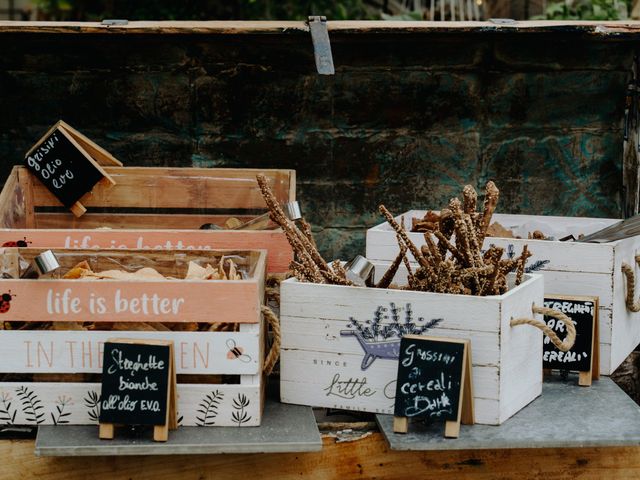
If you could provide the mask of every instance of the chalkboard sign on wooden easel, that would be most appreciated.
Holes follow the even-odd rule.
[[[113,339],[104,344],[100,421],[100,438],[107,439],[114,438],[114,425],[154,425],[154,441],[166,441],[168,437],[168,430],[177,428],[176,407],[176,377],[173,352],[173,342],[167,341],[120,339]]]
[[[593,380],[599,378],[599,339],[598,316],[598,297],[588,296],[571,296],[546,294],[544,301],[544,306],[563,312],[572,319],[576,329],[576,339],[573,347],[567,352],[563,352],[558,349],[550,342],[548,337],[544,336],[543,351],[543,369],[547,374],[550,370],[573,371],[579,371],[579,386],[590,386]],[[559,334],[564,334],[564,325],[553,317],[544,316],[547,326]]]
[[[123,166],[120,162],[103,149],[63,121],[59,121],[51,128],[25,156],[24,162],[26,166],[59,200],[77,216],[83,215],[86,211],[80,200],[83,196],[92,190],[97,183],[104,182],[111,185],[116,185],[114,181],[101,166],[99,163]]]
[[[411,335],[406,335],[401,340],[396,389],[394,416],[394,432],[407,433],[409,418],[418,417],[445,420],[445,437],[458,438],[460,423],[469,424],[474,423],[470,344],[469,340]]]

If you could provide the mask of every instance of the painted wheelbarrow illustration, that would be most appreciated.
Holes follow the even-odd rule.
[[[392,340],[381,340],[365,339],[360,332],[351,330],[340,330],[340,336],[355,336],[365,353],[364,357],[361,364],[361,370],[367,370],[377,358],[397,360],[399,358],[400,346],[400,339],[397,338]]]

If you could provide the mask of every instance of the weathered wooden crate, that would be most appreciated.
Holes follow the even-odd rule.
[[[528,232],[538,229],[547,235],[559,239],[571,234],[577,238],[581,234],[588,235],[620,220],[613,219],[495,214],[492,219],[512,231],[522,239],[510,238],[486,237],[484,244],[485,249],[492,244],[503,247],[508,255],[518,254],[526,243],[533,255],[529,260],[527,270],[543,273],[545,278],[545,292],[552,294],[583,295],[594,295],[599,297],[600,357],[600,374],[609,376],[640,343],[640,313],[633,313],[625,306],[626,280],[622,271],[622,263],[627,263],[634,268],[636,275],[640,272],[633,257],[640,252],[640,236],[607,243],[582,243],[527,239]],[[391,261],[399,253],[394,231],[385,223],[367,230],[366,256],[373,261]],[[407,229],[411,229],[411,218],[424,217],[425,211],[412,210],[396,218],[403,218]],[[419,247],[425,242],[423,233],[408,233],[411,240]]]
[[[246,270],[246,278],[242,280],[163,280],[149,281],[38,279],[0,279],[1,306],[0,321],[5,322],[28,322],[19,329],[0,330],[0,374],[0,424],[96,424],[99,412],[100,378],[104,342],[112,337],[173,340],[175,348],[175,362],[178,378],[178,417],[181,425],[216,426],[260,426],[264,394],[263,368],[265,327],[261,312],[267,251],[152,251],[108,250],[94,251],[54,249],[63,267],[69,267],[88,257],[100,271],[117,263],[140,267],[151,266],[163,274],[183,277],[189,259],[205,264],[226,255],[233,255],[234,260]],[[19,254],[27,260],[43,250],[7,248],[0,256],[5,271],[11,271]],[[185,322],[226,323],[239,325],[234,331],[179,331]],[[113,329],[73,330],[68,322],[115,322]],[[170,322],[173,331],[140,331],[119,322],[143,322],[156,327]],[[40,329],[43,322],[52,322],[54,329]],[[234,346],[238,348],[239,355],[233,355]]]
[[[371,339],[354,325],[354,319],[361,327],[371,329],[374,323],[380,329],[395,323],[406,328],[410,323],[417,327],[434,323],[424,334],[470,339],[472,344],[473,382],[476,422],[499,425],[541,394],[542,384],[542,333],[531,326],[509,326],[512,318],[532,317],[532,304],[543,306],[543,280],[541,275],[526,275],[526,281],[502,295],[485,297],[304,283],[289,279],[281,283],[281,317],[282,339],[281,362],[281,401],[288,403],[382,413],[393,413],[399,344],[398,336],[386,339]]]
[[[31,247],[166,249],[268,249],[267,271],[273,273],[286,271],[292,258],[292,251],[281,229],[265,230],[198,230],[202,224],[211,223],[222,225],[231,215],[244,221],[255,217],[256,213],[265,212],[266,207],[255,178],[257,173],[264,173],[270,180],[276,197],[282,202],[295,201],[296,183],[294,170],[227,169],[217,168],[104,167],[117,183],[112,189],[99,184],[81,200],[89,212],[79,218],[62,208],[60,202],[25,167],[15,166],[0,193],[0,244],[25,242]]]

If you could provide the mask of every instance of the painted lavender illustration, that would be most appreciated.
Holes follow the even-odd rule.
[[[373,319],[360,322],[351,316],[348,324],[349,330],[340,331],[341,336],[354,336],[361,346],[365,354],[361,364],[361,370],[367,370],[376,359],[399,359],[400,341],[402,336],[410,334],[420,335],[442,322],[442,318],[427,321],[421,316],[414,322],[411,304],[407,303],[404,309],[404,321],[400,319],[401,309],[391,302],[388,308],[384,306],[378,306],[374,313]]]
[[[546,265],[550,263],[550,260],[546,259],[544,260],[540,260],[533,262],[530,266],[525,267],[525,273],[530,273],[542,270]],[[507,248],[507,258],[512,259],[515,257],[515,248],[513,244],[509,244]],[[492,243],[491,246],[495,246]]]

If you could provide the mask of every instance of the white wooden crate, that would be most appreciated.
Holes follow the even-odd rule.
[[[281,283],[281,317],[282,339],[281,362],[281,400],[286,403],[384,413],[393,413],[399,344],[399,338],[370,340],[358,337],[349,321],[353,318],[365,326],[381,313],[379,327],[391,324],[395,320],[391,310],[396,307],[399,324],[405,324],[409,308],[412,322],[419,326],[436,319],[443,319],[424,334],[471,339],[475,410],[477,423],[499,425],[540,395],[542,386],[542,333],[535,328],[527,325],[510,327],[511,318],[532,317],[532,304],[543,306],[543,278],[539,275],[527,275],[525,282],[500,296],[482,297],[304,283],[289,279]]]
[[[260,324],[241,324],[239,332],[176,332],[32,331],[0,331],[0,373],[53,374],[71,373],[76,374],[100,373],[102,369],[102,351],[104,342],[113,337],[170,340],[174,342],[176,371],[178,375],[196,375],[203,379],[201,383],[178,383],[178,416],[180,426],[259,426],[261,421],[262,400],[264,385],[262,373],[263,344]],[[14,381],[0,383],[0,425],[97,424],[101,384],[88,382]],[[207,383],[207,375],[236,375],[240,383]],[[228,354],[231,344],[243,348],[243,357],[239,358]],[[194,382],[195,377],[191,376],[189,381]],[[45,380],[41,375],[37,380]]]
[[[640,271],[633,258],[640,252],[640,236],[603,244],[553,241],[527,239],[527,234],[537,229],[550,236],[559,239],[571,234],[577,238],[581,234],[587,235],[619,221],[615,219],[518,215],[496,214],[491,218],[523,239],[490,237],[485,238],[484,249],[493,244],[504,248],[508,255],[511,251],[518,255],[526,244],[533,255],[528,262],[528,271],[543,273],[545,278],[545,292],[549,294],[592,295],[599,297],[600,357],[600,374],[609,376],[640,343],[640,313],[634,313],[628,310],[625,302],[626,280],[621,270],[623,261],[632,266],[637,276]],[[392,261],[399,251],[394,231],[386,222],[367,230],[366,257],[375,263]],[[410,231],[412,218],[422,218],[427,211],[413,210],[395,218],[399,221],[403,218],[405,227]],[[411,240],[419,247],[425,244],[424,233],[408,233]]]

